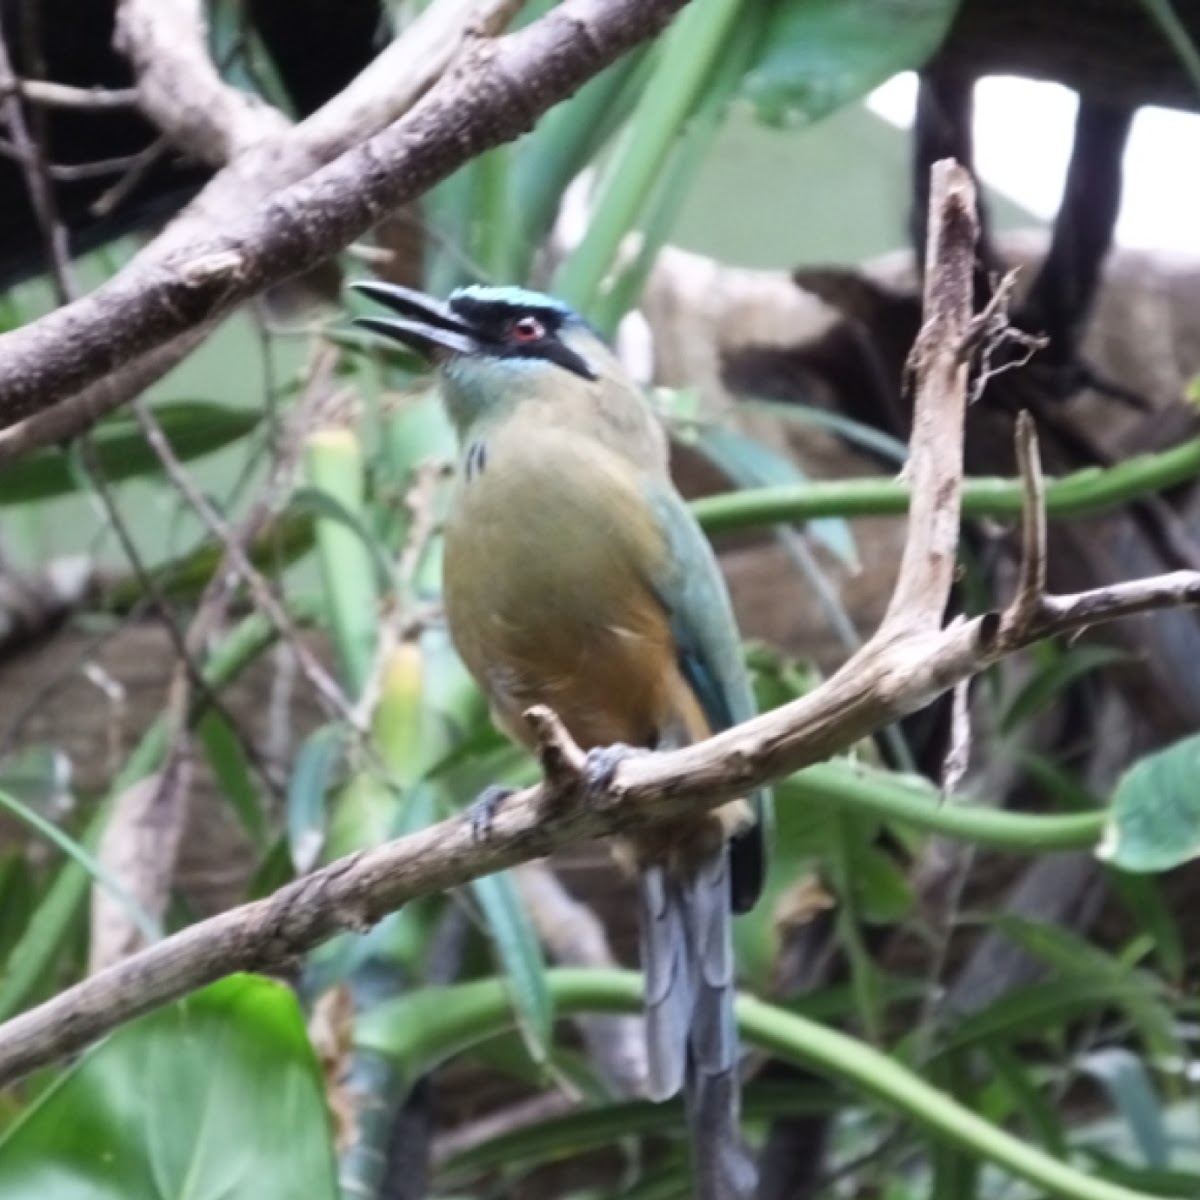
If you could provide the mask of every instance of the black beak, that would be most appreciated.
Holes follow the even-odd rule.
[[[436,361],[443,356],[439,351],[471,355],[479,352],[480,344],[476,331],[445,304],[418,291],[394,284],[372,281],[352,282],[349,286],[399,314],[397,318],[373,317],[355,317],[353,323],[409,346],[428,360]]]

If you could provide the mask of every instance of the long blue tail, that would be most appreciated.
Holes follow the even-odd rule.
[[[743,1144],[740,1129],[739,1053],[734,1007],[736,976],[732,944],[728,845],[721,850],[683,879],[658,864],[644,868],[639,879],[642,965],[645,976],[645,1009],[650,1097],[662,1101],[683,1091],[691,1137],[696,1200],[751,1200],[757,1175]]]

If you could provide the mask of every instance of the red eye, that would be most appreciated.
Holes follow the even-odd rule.
[[[514,340],[527,343],[539,340],[545,335],[545,330],[542,324],[535,318],[531,316],[524,316],[515,321],[511,328],[511,334]]]

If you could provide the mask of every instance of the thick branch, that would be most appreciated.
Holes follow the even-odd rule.
[[[543,18],[501,39],[472,42],[455,66],[404,118],[307,177],[256,204],[251,177],[256,153],[239,156],[237,175],[224,186],[244,185],[237,206],[220,205],[220,221],[213,219],[212,194],[199,198],[208,223],[185,240],[169,230],[155,255],[143,254],[113,280],[86,297],[0,339],[0,422],[7,426],[54,405],[201,324],[220,317],[257,292],[334,254],[395,208],[419,195],[470,157],[528,130],[539,116],[628,49],[660,30],[686,0],[566,0]],[[313,149],[305,136],[296,148],[307,153]],[[4,459],[4,437],[0,434],[0,464]]]

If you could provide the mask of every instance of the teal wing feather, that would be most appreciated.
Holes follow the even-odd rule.
[[[734,1005],[736,978],[732,941],[732,913],[750,909],[761,891],[765,869],[765,816],[769,797],[762,791],[754,797],[757,820],[687,875],[670,876],[658,865],[643,871],[641,900],[642,960],[647,982],[646,1015],[651,1094],[672,1094],[682,1081],[693,1148],[693,1195],[699,1200],[748,1200],[755,1192],[755,1170],[740,1134],[739,1054]],[[665,482],[648,486],[645,496],[662,534],[665,551],[649,581],[668,613],[679,666],[715,732],[754,715],[755,707],[728,592],[710,546],[679,495]]]
[[[666,554],[650,583],[667,609],[681,671],[693,689],[714,733],[751,718],[757,710],[744,661],[731,601],[712,548],[679,494],[670,485],[651,483],[645,493],[664,537]],[[766,867],[766,842],[770,817],[770,790],[761,788],[752,798],[757,822],[734,837],[730,847],[731,900],[735,912],[749,911],[761,893]]]

